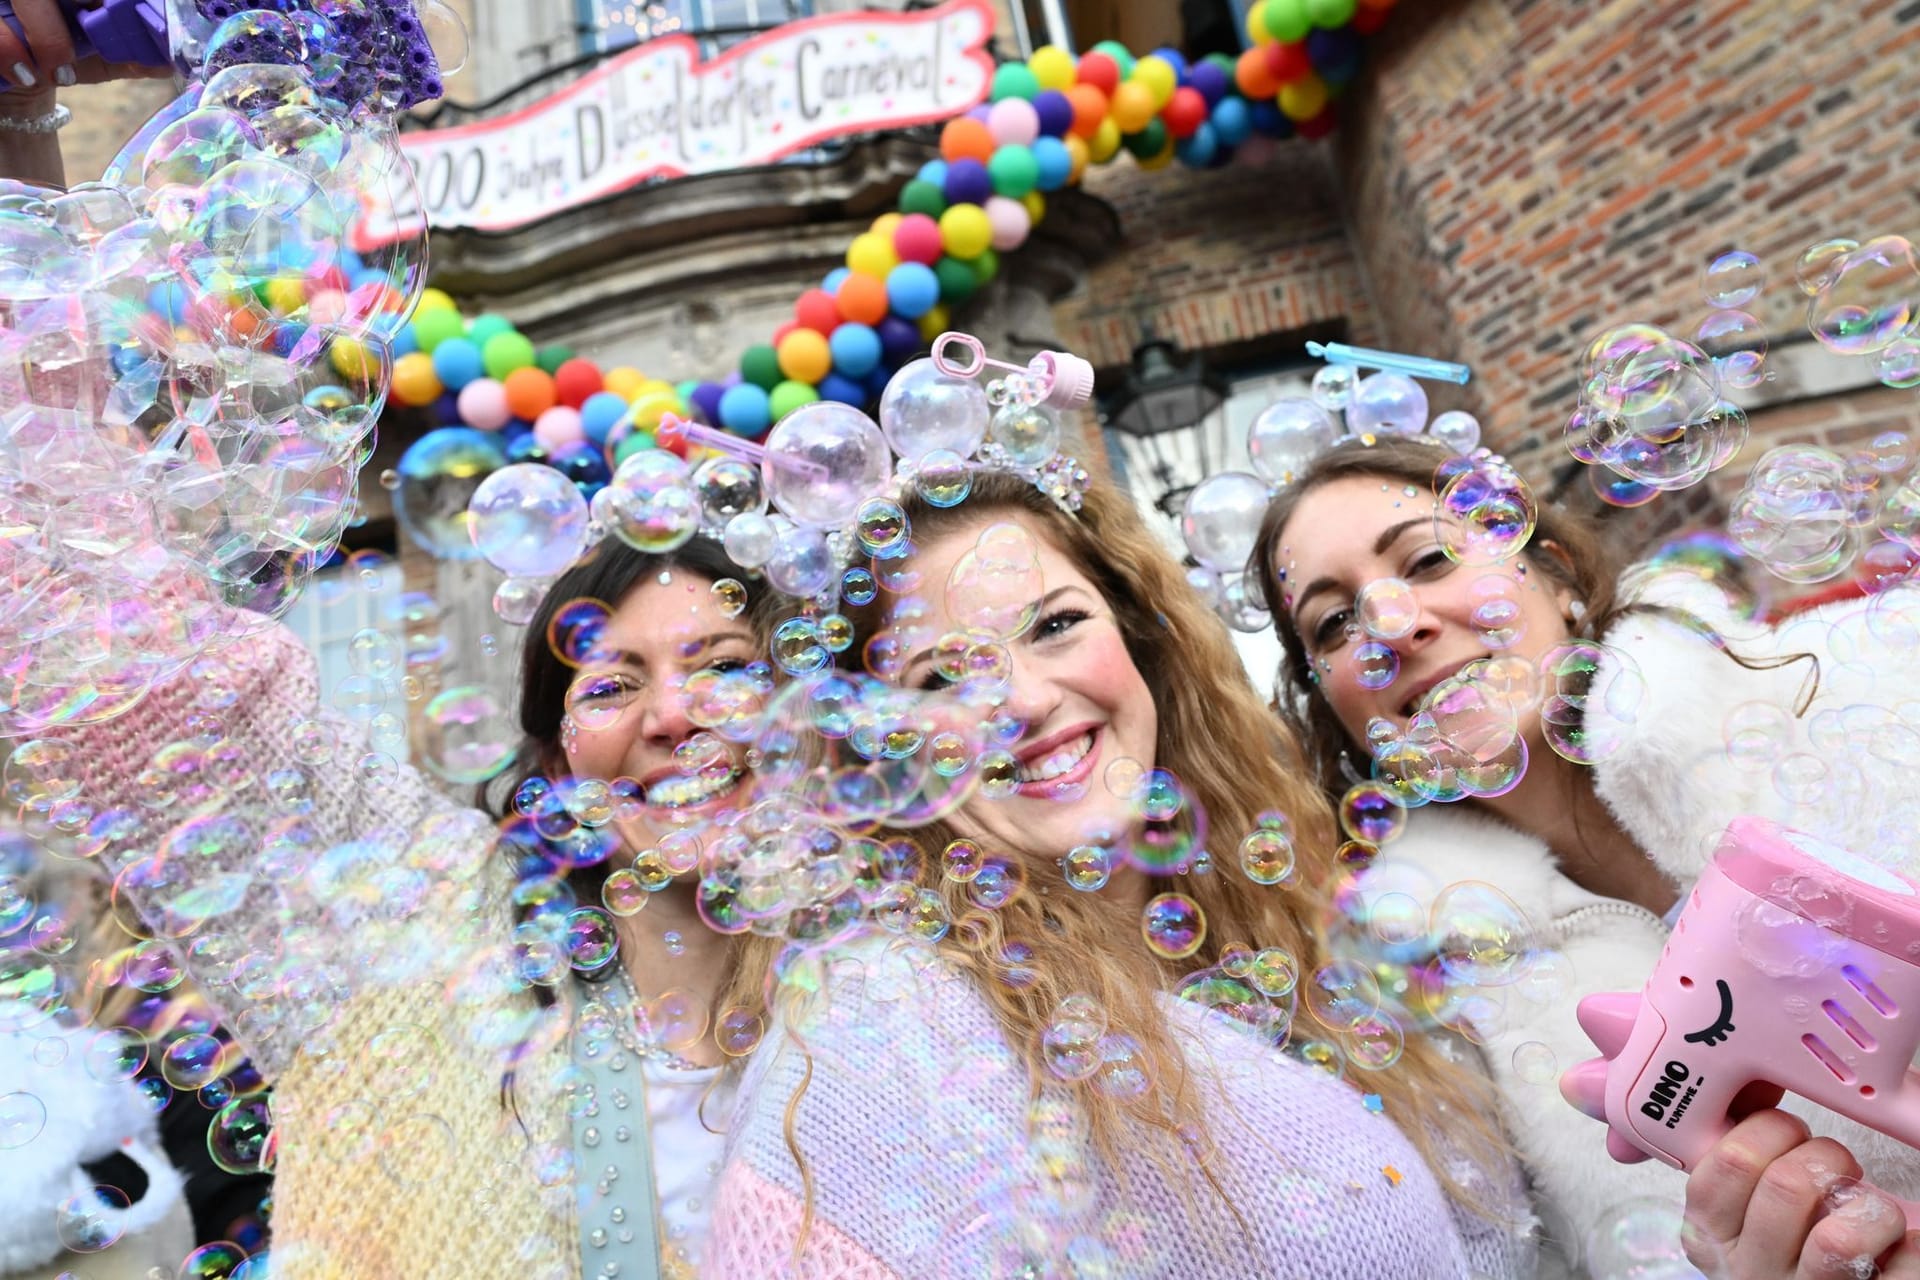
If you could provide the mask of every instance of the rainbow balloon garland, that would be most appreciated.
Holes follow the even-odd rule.
[[[1002,255],[1019,248],[1046,213],[1048,194],[1080,182],[1087,167],[1130,154],[1143,169],[1224,167],[1251,139],[1322,138],[1334,129],[1338,96],[1360,69],[1364,38],[1381,28],[1395,0],[1262,0],[1248,14],[1249,47],[1237,59],[1218,54],[1190,63],[1171,48],[1138,57],[1111,41],[1079,56],[1050,45],[996,69],[988,101],[942,126],[939,151],[902,190],[897,211],[880,216],[850,243],[844,264],[796,301],[793,320],[742,354],[736,371],[720,382],[667,382],[626,366],[604,370],[561,347],[539,349],[500,315],[463,318],[448,295],[429,289],[393,344],[392,400],[405,407],[433,410],[443,426],[414,443],[399,469],[400,481],[453,469],[476,476],[508,462],[542,461],[564,471],[590,497],[630,453],[653,447],[661,415],[672,411],[756,440],[800,405],[824,399],[865,407],[877,398],[890,376],[951,324],[952,314],[999,274]],[[468,556],[458,537],[408,520],[409,530],[436,556]]]

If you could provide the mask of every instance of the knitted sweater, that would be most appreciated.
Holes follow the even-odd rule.
[[[277,626],[232,645],[157,688],[126,715],[58,734],[79,746],[82,792],[99,809],[125,811],[100,859],[147,918],[177,937],[190,975],[223,1011],[226,1024],[272,1084],[277,1143],[274,1273],[294,1277],[575,1277],[580,1273],[564,1094],[567,1028],[509,976],[510,870],[494,850],[494,827],[483,814],[456,805],[410,767],[362,770],[358,732],[321,708],[314,659],[289,632]],[[217,716],[227,739],[210,754],[182,747],[195,715]],[[501,1093],[505,1053],[527,1043],[509,1107]],[[314,746],[316,723],[332,741],[324,760]]]
[[[1212,1169],[1233,1208],[1223,1205],[1189,1159],[1171,1180],[1144,1133],[1124,1144],[1113,1165],[1098,1158],[1072,1105],[1055,1086],[1031,1096],[1026,1069],[1002,1038],[984,999],[933,952],[909,943],[869,939],[834,958],[811,1011],[778,1019],[747,1070],[732,1128],[708,1252],[715,1277],[835,1280],[1023,1274],[1355,1278],[1518,1276],[1530,1273],[1531,1251],[1514,1227],[1528,1213],[1514,1188],[1492,1188],[1484,1198],[1503,1206],[1499,1226],[1454,1206],[1391,1117],[1367,1110],[1361,1089],[1291,1059],[1170,996],[1162,1003],[1205,1098]],[[803,1247],[798,1245],[808,1185],[788,1143],[785,1116],[798,1090],[792,1133],[811,1181],[813,1214]]]

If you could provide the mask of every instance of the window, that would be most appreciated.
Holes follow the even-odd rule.
[[[1168,45],[1195,57],[1218,51],[1236,55],[1243,46],[1246,14],[1255,0],[1183,0],[1177,4],[1161,0],[1047,0],[1016,0],[1013,13],[1025,39],[1023,54],[1040,45],[1051,43],[1079,54],[1106,40],[1116,40],[1137,54]]]
[[[362,568],[349,561],[317,572],[282,621],[317,658],[320,697],[323,705],[332,706],[335,690],[356,673],[350,654],[351,640],[362,631],[371,629],[385,635],[391,643],[396,669],[390,680],[392,689],[384,707],[405,722],[409,711],[400,687],[400,669],[404,664],[403,605],[403,573],[399,563],[385,559],[375,567]],[[408,754],[405,744],[386,741],[381,746],[402,761]]]
[[[616,51],[658,37],[676,35],[700,37],[707,32],[727,33],[699,39],[703,59],[710,57],[757,32],[813,13],[812,0],[662,0],[656,3],[634,3],[623,0],[577,0],[583,53]]]

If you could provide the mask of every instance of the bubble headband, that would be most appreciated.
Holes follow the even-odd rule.
[[[489,476],[475,492],[469,508],[475,544],[486,559],[514,579],[550,580],[608,534],[643,552],[667,553],[697,535],[716,539],[741,568],[763,571],[777,589],[803,599],[832,588],[837,570],[862,553],[884,556],[905,550],[905,513],[900,501],[910,493],[938,507],[952,507],[967,498],[974,475],[991,470],[1021,476],[1067,514],[1077,513],[1092,477],[1076,459],[1062,452],[1059,413],[1081,409],[1091,401],[1094,378],[1089,362],[1069,353],[1044,350],[1023,366],[992,359],[974,335],[948,331],[934,341],[931,355],[903,366],[881,395],[877,421],[852,405],[831,401],[810,402],[785,416],[760,443],[668,413],[656,435],[661,446],[630,455],[590,504],[562,473],[536,463],[512,464]],[[697,464],[682,456],[695,447],[713,452]],[[1006,372],[982,387],[977,380],[989,368]]]

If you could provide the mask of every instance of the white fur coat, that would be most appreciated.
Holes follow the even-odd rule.
[[[1729,819],[1753,813],[1814,834],[1913,877],[1920,866],[1920,592],[1908,590],[1818,611],[1771,632],[1733,619],[1718,591],[1694,580],[1650,584],[1641,598],[1686,608],[1715,627],[1733,650],[1751,660],[1809,652],[1819,659],[1818,694],[1796,719],[1811,667],[1804,660],[1766,671],[1739,666],[1696,631],[1657,615],[1628,615],[1606,639],[1637,668],[1646,685],[1633,728],[1622,748],[1595,768],[1597,794],[1653,861],[1684,890],[1699,876]],[[1597,1053],[1575,1022],[1577,1001],[1594,992],[1639,990],[1668,935],[1665,923],[1633,904],[1597,897],[1563,876],[1545,843],[1465,806],[1428,805],[1413,812],[1404,835],[1387,846],[1375,868],[1382,890],[1432,894],[1460,880],[1492,883],[1524,910],[1544,946],[1560,950],[1570,975],[1563,995],[1509,990],[1480,1050],[1505,1106],[1505,1120],[1530,1173],[1547,1233],[1573,1266],[1584,1269],[1591,1235],[1627,1200],[1649,1196],[1679,1201],[1685,1176],[1653,1161],[1622,1166],[1605,1155],[1603,1129],[1560,1098],[1557,1073]],[[1905,1198],[1920,1195],[1920,1153],[1790,1097],[1788,1106],[1855,1151],[1876,1183]],[[1737,740],[1743,750],[1728,752],[1728,730],[1768,722],[1778,731]]]

